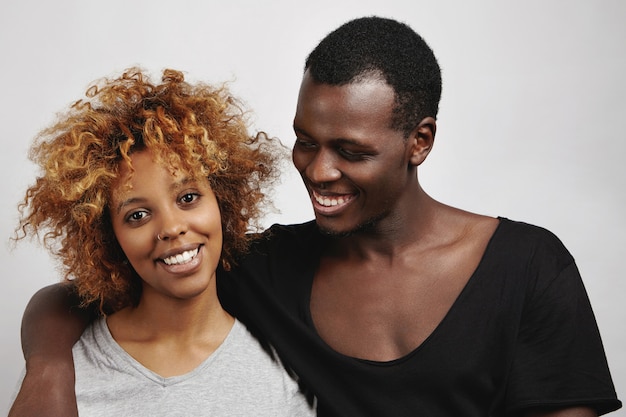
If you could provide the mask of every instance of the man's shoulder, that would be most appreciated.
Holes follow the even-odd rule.
[[[283,260],[291,255],[301,257],[313,252],[317,253],[321,237],[315,221],[304,222],[306,223],[292,224],[275,224],[264,231],[253,235],[249,246],[247,250],[239,255],[237,262],[239,264],[260,261],[268,257],[278,257]]]
[[[552,246],[562,247],[564,245],[559,238],[552,232],[546,228],[522,221],[514,220],[504,217],[499,217],[500,224],[496,232],[498,234],[503,238],[521,243],[543,243]]]
[[[500,223],[489,244],[498,256],[509,255],[515,257],[521,256],[525,258],[529,256],[536,259],[545,258],[551,259],[555,262],[564,265],[571,263],[574,259],[558,236],[549,230],[543,227],[521,221],[510,220],[504,217],[499,217]]]
[[[311,239],[317,239],[320,235],[315,221],[314,220],[303,223],[293,224],[275,224],[256,236],[254,240],[255,244],[264,246],[266,245],[277,246],[292,245],[307,244],[311,242]]]

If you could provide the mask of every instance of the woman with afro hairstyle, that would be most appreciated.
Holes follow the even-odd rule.
[[[78,412],[81,416],[138,416],[207,415],[304,416],[313,414],[296,383],[273,356],[273,350],[257,341],[242,324],[223,309],[216,294],[215,273],[219,263],[228,270],[235,254],[246,251],[250,229],[261,214],[265,188],[275,179],[275,143],[264,134],[248,135],[244,111],[224,87],[216,88],[206,84],[185,82],[182,72],[164,70],[161,84],[153,83],[139,68],[131,68],[117,78],[96,82],[87,90],[86,98],[78,101],[36,140],[29,155],[42,171],[20,205],[21,218],[16,239],[37,235],[62,264],[68,285],[61,287],[76,294],[83,306],[95,306],[100,317],[92,321],[73,348]]]

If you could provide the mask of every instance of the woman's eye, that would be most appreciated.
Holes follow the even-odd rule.
[[[145,211],[137,211],[132,213],[127,217],[127,220],[130,222],[139,222],[145,218],[147,214]]]
[[[185,193],[180,199],[181,202],[187,204],[194,202],[198,197],[199,199],[199,194],[193,193]]]

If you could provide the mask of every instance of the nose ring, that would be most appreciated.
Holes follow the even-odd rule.
[[[161,236],[159,235],[161,234],[157,234],[157,238],[160,242],[161,241],[163,240]]]

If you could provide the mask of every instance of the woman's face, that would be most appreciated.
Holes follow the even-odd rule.
[[[220,213],[217,201],[207,179],[194,179],[184,172],[154,161],[152,153],[148,151],[141,151],[131,155],[133,173],[124,162],[121,168],[119,180],[112,185],[110,211],[114,233],[129,262],[143,281],[142,299],[152,295],[180,299],[189,299],[210,291],[215,291],[215,271],[220,258],[222,245],[222,233]]]

